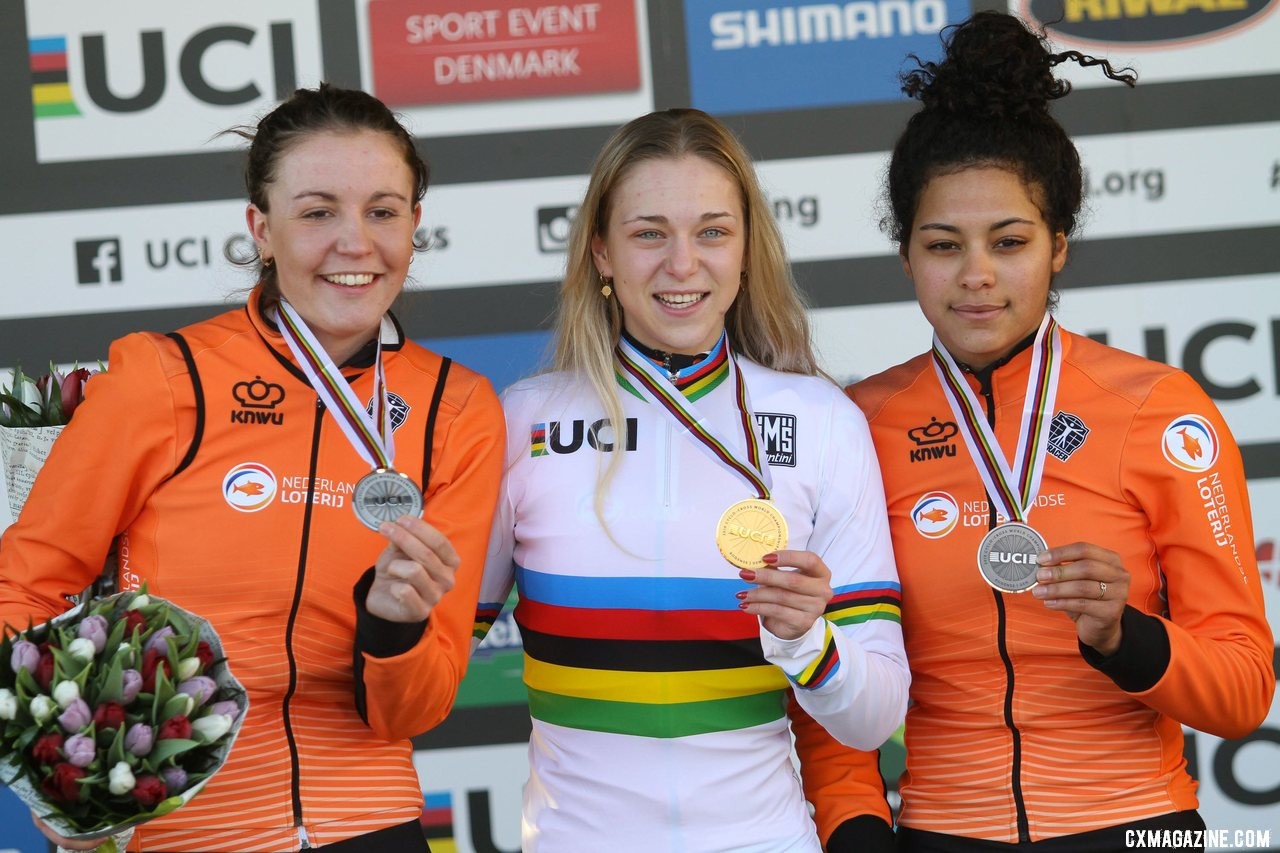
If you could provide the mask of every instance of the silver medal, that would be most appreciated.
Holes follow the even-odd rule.
[[[356,515],[365,526],[375,530],[384,522],[393,522],[404,515],[421,516],[424,504],[423,496],[419,488],[407,475],[390,469],[380,468],[364,476],[357,482],[352,497],[352,504]]]
[[[1035,557],[1047,548],[1047,543],[1035,529],[1021,522],[1009,522],[995,527],[986,534],[979,545],[977,560],[979,571],[986,582],[995,589],[1008,593],[1021,593],[1037,585],[1036,575],[1039,567]]]

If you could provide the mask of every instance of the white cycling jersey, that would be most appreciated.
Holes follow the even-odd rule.
[[[620,379],[626,427],[619,431],[603,420],[602,407],[582,377],[552,373],[516,383],[503,394],[508,428],[508,464],[481,592],[477,635],[484,635],[515,582],[520,596],[515,615],[524,646],[524,673],[533,725],[529,754],[532,774],[524,794],[522,848],[526,851],[821,851],[794,769],[787,713],[788,691],[841,741],[874,750],[898,727],[905,712],[909,677],[899,620],[900,590],[889,538],[882,483],[865,418],[837,388],[823,379],[774,371],[738,358],[772,477],[772,499],[788,521],[791,549],[815,551],[831,570],[835,598],[807,635],[791,642],[775,637],[741,609],[734,594],[749,587],[717,550],[714,529],[729,504],[753,496],[742,479],[711,458],[652,398]],[[743,459],[745,439],[723,339],[705,360],[679,372],[675,383],[713,432]],[[597,513],[597,479],[614,443],[622,443],[620,462]]]

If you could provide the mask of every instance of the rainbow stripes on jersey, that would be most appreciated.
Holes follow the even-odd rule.
[[[720,340],[704,360],[678,371],[673,383],[686,399],[692,402],[697,400],[709,393],[721,384],[729,374],[729,352],[726,335],[722,334]],[[637,398],[649,402],[649,397],[637,389],[620,367],[615,366],[615,375],[620,387]]]
[[[901,585],[896,582],[868,582],[837,587],[825,611],[826,618],[836,625],[842,626],[855,624],[875,619],[883,619],[901,623]]]
[[[672,738],[751,727],[781,719],[785,713],[786,676],[762,657],[756,618],[740,611],[735,593],[749,587],[739,579],[563,576],[517,567],[516,578],[521,598],[514,613],[524,642],[524,675],[532,717],[543,722],[579,729],[658,738]]]

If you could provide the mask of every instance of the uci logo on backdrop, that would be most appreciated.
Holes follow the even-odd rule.
[[[230,0],[209,7],[151,1],[124,4],[83,4],[70,16],[61,4],[26,0],[27,27],[37,159],[44,162],[192,152],[243,147],[243,140],[236,136],[209,138],[218,131],[250,121],[301,86],[314,85],[322,78],[316,3],[290,0],[268,4]]]

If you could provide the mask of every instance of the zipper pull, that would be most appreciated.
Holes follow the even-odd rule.
[[[672,353],[668,352],[664,354],[663,365],[671,381],[674,382],[677,378],[677,372],[672,366]]]
[[[305,850],[312,849],[312,845],[310,844],[308,835],[303,825],[299,824],[297,827],[300,844],[300,849]]]

